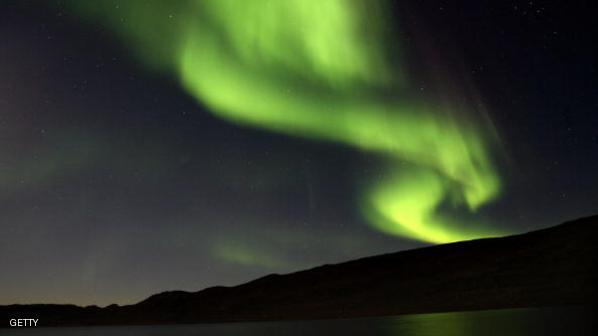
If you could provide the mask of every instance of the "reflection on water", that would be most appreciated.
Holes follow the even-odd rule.
[[[594,318],[592,310],[577,308],[546,308],[542,309],[519,309],[472,312],[443,313],[435,314],[415,315],[396,317],[394,325],[394,333],[387,333],[382,335],[436,335],[451,336],[474,335],[482,335],[486,336],[499,335],[517,336],[530,335],[596,335],[593,331]]]
[[[0,335],[7,336],[132,336],[229,336],[233,335],[250,336],[266,335],[270,336],[337,335],[383,335],[402,336],[427,335],[458,336],[479,335],[488,336],[499,335],[516,336],[525,335],[529,336],[548,335],[596,335],[594,310],[586,308],[543,308],[539,309],[520,309],[430,314],[345,320],[330,320],[291,322],[269,322],[156,326],[54,328],[8,329],[0,329]]]

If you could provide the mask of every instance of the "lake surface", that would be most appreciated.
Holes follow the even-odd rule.
[[[5,336],[127,336],[229,336],[233,335],[248,336],[269,335],[276,336],[337,335],[428,335],[457,336],[480,335],[484,336],[501,335],[511,336],[564,335],[596,335],[594,311],[586,308],[541,308],[539,309],[519,309],[413,315],[392,317],[367,318],[340,320],[333,320],[278,322],[264,322],[159,326],[92,327],[0,329],[0,335]]]

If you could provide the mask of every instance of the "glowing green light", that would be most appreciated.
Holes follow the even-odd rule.
[[[465,121],[466,111],[454,111],[449,105],[415,99],[405,71],[399,71],[403,62],[394,55],[391,63],[385,41],[384,6],[383,2],[339,0],[291,0],[279,1],[257,0],[167,1],[166,2],[126,1],[117,9],[108,7],[105,2],[74,2],[83,15],[107,22],[149,64],[158,69],[175,74],[185,89],[218,116],[239,124],[319,140],[333,141],[387,157],[392,170],[388,177],[375,182],[363,198],[367,216],[375,227],[385,232],[430,242],[444,242],[496,235],[494,231],[483,229],[478,223],[469,230],[454,226],[437,213],[439,207],[449,202],[453,208],[464,204],[471,212],[498,196],[500,183],[489,156],[484,127]],[[407,170],[396,162],[410,163]]]
[[[288,262],[281,257],[275,256],[275,254],[260,250],[260,249],[238,242],[223,240],[213,243],[212,253],[218,258],[226,262],[237,265],[244,266],[258,267],[271,270],[283,268]]]
[[[440,206],[442,201],[450,197],[451,188],[450,183],[447,179],[432,170],[403,168],[400,173],[391,178],[384,180],[372,189],[366,202],[366,212],[371,221],[377,228],[386,233],[405,236],[424,241],[443,243],[485,237],[501,235],[499,231],[486,228],[479,225],[460,227],[438,214],[436,210]]]

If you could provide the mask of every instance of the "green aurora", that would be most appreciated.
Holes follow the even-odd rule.
[[[120,37],[127,49],[131,50],[147,68],[177,77],[184,89],[217,116],[237,124],[295,136],[341,144],[384,158],[386,163],[384,176],[377,176],[359,196],[364,216],[373,227],[386,233],[427,242],[442,243],[505,234],[480,222],[464,223],[455,219],[457,211],[473,212],[497,197],[500,191],[500,179],[491,159],[490,147],[495,140],[493,128],[468,116],[483,112],[462,110],[469,108],[416,97],[417,88],[410,79],[407,61],[387,16],[384,2],[336,0],[296,0],[274,1],[263,0],[99,1],[67,1],[67,9],[83,20],[101,24]]]

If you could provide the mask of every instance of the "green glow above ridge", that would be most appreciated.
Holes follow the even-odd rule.
[[[441,243],[502,234],[481,224],[453,225],[449,215],[439,213],[439,209],[457,211],[462,208],[472,212],[499,196],[500,180],[490,158],[489,146],[491,129],[466,117],[475,111],[458,111],[450,105],[417,98],[404,61],[389,49],[384,3],[371,1],[322,0],[294,0],[276,1],[260,0],[131,1],[120,4],[109,2],[72,2],[80,16],[104,22],[126,41],[125,47],[132,49],[152,68],[175,75],[187,91],[214,114],[237,124],[317,140],[335,142],[387,158],[389,173],[372,183],[362,196],[365,216],[374,228],[386,233],[434,243]]]
[[[372,189],[368,195],[368,204],[370,212],[368,217],[375,227],[381,231],[387,233],[435,243],[443,243],[476,238],[502,235],[502,232],[477,225],[459,226],[445,218],[436,211],[443,201],[451,197],[450,193],[452,189],[445,178],[433,171],[420,168],[415,169],[403,168],[398,174],[382,181]]]

